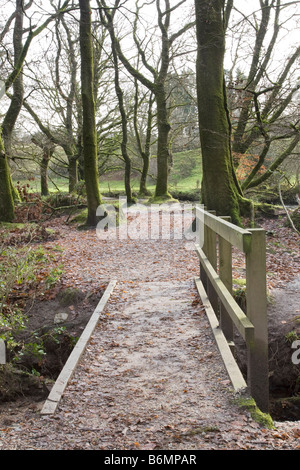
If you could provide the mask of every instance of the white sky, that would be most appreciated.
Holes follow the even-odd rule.
[[[300,20],[300,0],[293,5],[286,8],[282,13],[282,18],[291,16],[281,33],[282,37],[276,48],[276,53],[280,58],[287,55],[291,49],[299,46],[300,30],[299,26]],[[243,46],[239,49],[240,59],[237,66],[242,69],[246,69],[248,63],[248,59],[251,55],[253,44],[252,36],[253,28],[249,26],[248,31],[243,38]],[[249,15],[249,20],[253,22],[253,16],[250,15],[255,10],[259,16],[260,4],[259,0],[234,0],[234,6],[238,9],[245,15]],[[194,4],[194,0],[187,0],[184,6],[174,12],[173,17],[173,22],[176,18],[176,25],[182,26],[186,22],[188,14],[190,14]],[[34,24],[40,24],[45,18],[41,17],[49,10],[53,10],[50,5],[50,1],[36,1],[38,6],[27,11],[29,16],[32,10],[36,12],[34,16],[35,18]],[[0,0],[0,7],[1,11],[0,22],[0,27],[9,16],[14,8],[15,0]],[[145,22],[149,20],[155,25],[157,16],[155,4],[142,10],[143,18]],[[226,59],[225,67],[230,69],[232,51],[229,37],[227,42],[228,48]],[[30,50],[30,57],[34,56],[35,50],[39,51],[39,42],[42,37],[37,37],[34,41]],[[125,5],[129,8],[134,8],[135,0],[128,0]],[[233,10],[232,17],[234,21],[239,22],[239,16],[237,12]],[[171,0],[171,6],[175,5],[181,0]],[[283,0],[282,3],[288,6],[291,2],[288,0]],[[148,28],[146,32],[152,34],[151,28]],[[140,4],[146,3],[145,0],[140,0]],[[6,78],[2,76],[0,71],[0,80]],[[0,83],[0,100],[1,98],[1,81]],[[272,28],[270,28],[270,35],[272,32]]]

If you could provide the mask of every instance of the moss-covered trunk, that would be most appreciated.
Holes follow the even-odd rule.
[[[69,169],[68,167],[69,175],[69,191],[70,193],[74,191],[77,183],[78,183],[78,165],[77,156],[72,156],[69,160]]]
[[[164,81],[156,86],[157,120],[158,137],[157,146],[157,178],[155,194],[156,197],[165,198],[169,198],[168,186],[169,164],[170,159],[169,144],[169,135],[171,127],[168,119],[167,100]]]
[[[14,220],[14,203],[11,186],[11,180],[10,175],[9,168],[1,134],[0,136],[0,221],[11,222]]]
[[[225,4],[224,0],[195,0],[198,50],[197,63],[197,86],[199,121],[203,168],[203,177],[202,186],[203,202],[209,210],[214,210],[220,215],[228,215],[232,217],[232,222],[240,223],[240,211],[241,205],[244,201],[235,176],[233,165],[231,149],[231,127],[227,105],[226,92],[224,81],[224,71],[223,66],[225,47],[225,22],[223,16],[223,11]]]
[[[11,187],[11,193],[14,201],[19,201],[20,197],[18,192],[14,186],[11,176],[8,161],[11,156],[12,150],[12,134],[18,117],[22,107],[24,96],[24,90],[22,70],[20,72],[16,77],[13,83],[13,93],[11,96],[11,102],[3,120],[2,127],[3,146],[4,146],[6,158],[6,163],[8,175]],[[19,58],[22,52],[23,47],[22,43],[23,31],[23,20],[24,16],[23,5],[23,0],[16,0],[16,5],[15,22],[13,34],[14,64],[16,70],[19,60]]]
[[[3,140],[7,156],[11,154],[11,145],[12,133],[23,104],[24,92],[23,79],[22,70],[20,72],[13,82],[13,93],[11,96],[11,100],[10,105],[7,111],[2,124],[2,132]],[[14,60],[14,66],[16,69],[23,47],[22,43],[23,31],[23,19],[24,15],[23,6],[23,0],[16,0],[16,5],[15,22],[13,36]]]
[[[79,0],[80,10],[80,40],[81,62],[82,112],[83,110],[82,121],[82,134],[84,165],[84,170],[88,208],[88,212],[87,225],[94,226],[97,224],[96,211],[101,202],[98,172],[97,139],[95,116],[95,108],[93,84],[93,55],[91,25],[91,10],[89,0]]]

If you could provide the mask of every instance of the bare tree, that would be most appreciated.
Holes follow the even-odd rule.
[[[215,210],[218,215],[229,215],[234,223],[240,224],[240,213],[250,209],[248,201],[243,198],[241,189],[238,184],[234,171],[231,147],[231,125],[228,109],[224,73],[225,37],[227,20],[225,13],[225,0],[195,0],[198,50],[197,61],[197,88],[200,138],[202,154],[203,174],[202,188],[203,202],[208,209]]]
[[[247,24],[242,33],[236,46],[242,52],[244,48],[243,40],[253,37],[253,49],[248,69],[242,76],[239,71],[234,78],[232,69],[230,73],[229,90],[233,99],[231,105],[233,132],[233,148],[237,165],[241,156],[247,153],[255,153],[258,158],[252,170],[241,184],[243,190],[256,186],[266,180],[293,151],[299,142],[300,137],[299,126],[300,118],[295,99],[300,86],[297,71],[300,54],[300,47],[296,44],[285,59],[282,53],[281,59],[275,64],[276,52],[281,46],[282,36],[293,16],[292,1],[288,6],[281,0],[259,0],[260,9],[249,16],[239,11],[240,16],[239,23]],[[265,162],[267,156],[273,153],[279,141],[286,142],[282,150],[265,172],[259,174]],[[237,48],[233,68],[239,63],[239,53]]]
[[[91,226],[95,226],[97,222],[96,212],[98,207],[101,203],[101,198],[99,186],[98,167],[97,138],[94,93],[94,86],[93,82],[94,74],[93,49],[92,42],[91,15],[90,0],[79,0],[80,10],[80,40],[81,62],[81,83],[82,105],[82,137],[84,161],[84,172],[87,196],[88,210],[87,225]]]
[[[24,101],[23,105],[40,129],[53,144],[62,147],[67,157],[69,180],[69,192],[73,191],[78,180],[78,164],[81,148],[80,142],[81,128],[81,103],[78,74],[79,65],[78,60],[78,26],[76,22],[76,29],[72,28],[63,15],[56,20],[53,30],[54,57],[49,51],[45,61],[48,65],[49,72],[45,78],[44,73],[40,76],[35,66],[31,78],[31,89]],[[41,104],[40,109],[35,104],[38,100]],[[48,116],[50,108],[53,114]],[[45,51],[40,52],[45,56]]]
[[[157,115],[157,129],[158,133],[157,144],[157,179],[155,196],[159,198],[169,198],[168,186],[169,164],[170,160],[169,141],[170,126],[167,101],[166,81],[170,64],[172,51],[172,47],[177,39],[179,38],[195,24],[192,22],[187,23],[175,32],[171,33],[171,18],[172,14],[177,8],[183,4],[185,0],[179,2],[172,7],[169,0],[157,0],[152,2],[156,4],[158,30],[160,34],[160,50],[158,63],[152,64],[150,60],[150,54],[146,54],[146,49],[144,45],[144,39],[140,39],[138,35],[138,23],[140,15],[141,6],[136,1],[136,6],[135,17],[133,25],[133,41],[139,55],[144,68],[147,73],[143,73],[135,67],[132,63],[125,55],[122,50],[120,40],[116,38],[116,47],[119,58],[128,72],[152,92],[156,99]],[[121,0],[115,0],[113,5],[109,7],[104,0],[97,0],[99,8],[107,11],[120,8]],[[152,79],[148,78],[149,73]]]
[[[134,131],[138,153],[142,159],[143,164],[141,173],[139,193],[140,196],[150,196],[151,194],[147,187],[147,180],[150,164],[151,146],[154,116],[153,106],[155,99],[152,92],[149,92],[141,97],[139,91],[139,81],[135,78],[134,108],[133,123]],[[147,108],[146,113],[146,124],[142,134],[140,129],[141,121],[143,121],[139,117],[139,110],[141,109],[144,99]]]
[[[135,201],[132,195],[131,182],[131,159],[128,153],[128,119],[124,101],[124,93],[120,82],[119,61],[117,51],[117,41],[115,35],[113,24],[113,18],[116,10],[110,12],[106,9],[103,16],[103,10],[100,10],[101,21],[108,30],[111,38],[112,57],[114,68],[114,77],[115,89],[119,105],[119,109],[121,117],[122,134],[121,149],[121,153],[125,163],[125,188],[127,200],[130,204]]]
[[[47,28],[48,26],[56,17],[64,12],[68,6],[69,0],[66,0],[61,7],[58,12],[49,15],[47,19],[39,26],[35,27],[30,23],[29,30],[25,43],[21,46],[19,35],[15,34],[15,44],[17,57],[15,57],[12,70],[8,75],[5,81],[5,91],[7,92],[14,83],[22,72],[25,59],[27,55],[30,46],[34,38]],[[14,219],[14,203],[8,158],[2,137],[0,135],[0,220],[5,221],[10,221]],[[24,14],[23,5],[23,1],[21,6],[18,0],[16,0],[16,11],[14,15],[15,21],[19,22],[22,21],[22,14]],[[21,89],[18,89],[18,95],[20,99],[20,93]],[[16,121],[16,112],[13,117]],[[9,19],[7,24],[11,24],[10,19]],[[28,5],[32,5],[30,1]]]

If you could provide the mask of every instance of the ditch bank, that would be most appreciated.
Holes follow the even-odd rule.
[[[11,402],[26,397],[34,402],[42,400],[48,396],[53,384],[59,375],[79,338],[86,326],[105,290],[105,286],[96,291],[87,292],[76,288],[63,288],[54,299],[40,301],[28,302],[24,310],[24,315],[27,319],[27,328],[16,338],[18,342],[17,351],[7,351],[7,365],[0,367],[0,402]],[[13,360],[13,355],[17,353],[17,360]]]
[[[270,414],[275,421],[300,421],[300,306],[299,300],[300,284],[300,276],[282,288],[277,288],[272,290],[268,305],[269,341],[269,373],[270,395]],[[236,359],[241,370],[247,381],[247,365],[246,350],[243,341],[237,336],[235,340],[236,348]]]
[[[270,381],[270,400],[271,412],[275,420],[288,421],[296,421],[300,420],[300,341],[300,306],[299,298],[300,286],[300,275],[296,279],[288,283],[283,289],[277,288],[272,292],[271,301],[268,309],[269,329],[269,359]]]

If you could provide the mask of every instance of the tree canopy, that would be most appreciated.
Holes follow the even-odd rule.
[[[48,141],[52,151],[46,166],[69,178],[69,192],[74,191],[79,180],[84,180],[92,212],[100,201],[99,176],[113,169],[123,171],[127,198],[133,202],[131,180],[132,172],[141,174],[140,192],[147,196],[147,181],[152,156],[156,158],[154,201],[170,199],[169,179],[174,163],[173,154],[176,147],[184,148],[197,135],[201,140],[202,176],[202,201],[210,207],[239,219],[237,214],[250,207],[244,195],[274,175],[285,161],[299,153],[299,112],[297,104],[300,83],[297,71],[300,51],[296,38],[298,1],[263,0],[251,2],[183,0],[151,0],[144,2],[129,0],[92,0],[84,5],[90,25],[82,18],[83,2],[53,0],[42,6],[33,0],[12,0],[8,2],[1,1],[5,7],[1,21],[0,50],[0,73],[6,95],[1,100],[1,127],[0,220],[14,220],[14,203],[18,198],[12,175],[14,164],[22,165],[15,138],[17,132],[37,142],[35,134],[40,131]],[[218,179],[219,195],[213,189],[213,182]],[[86,97],[86,86],[90,95],[88,111]],[[41,159],[41,166],[45,175],[45,160]],[[84,44],[89,33],[91,45]]]

